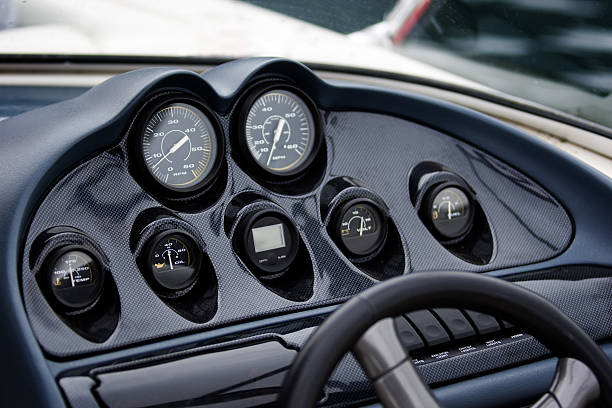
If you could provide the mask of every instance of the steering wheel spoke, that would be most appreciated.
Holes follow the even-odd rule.
[[[532,408],[579,408],[584,407],[598,399],[600,394],[599,382],[589,367],[580,361],[572,358],[563,358],[559,360],[553,382],[548,392],[533,405]]]
[[[423,381],[403,347],[397,335],[391,317],[379,321],[369,328],[355,345],[353,349],[353,353],[372,382],[378,396],[380,400],[386,408],[440,407],[438,403],[428,387]]]
[[[517,324],[540,341],[554,354],[562,356],[551,388],[535,406],[541,408],[579,408],[599,398],[606,406],[612,406],[612,363],[598,345],[572,320],[547,300],[524,288],[497,278],[464,272],[437,272],[412,274],[387,280],[351,299],[331,315],[313,334],[300,352],[285,378],[283,389],[279,397],[279,405],[295,408],[310,408],[316,405],[316,399],[333,369],[347,351],[352,350],[371,380],[384,407],[439,407],[438,403],[429,388],[424,382],[403,349],[394,329],[391,317],[407,312],[438,307],[455,307],[495,314],[500,318]]]

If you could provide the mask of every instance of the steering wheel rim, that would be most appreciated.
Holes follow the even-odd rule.
[[[299,353],[287,374],[278,401],[280,406],[307,408],[315,406],[322,389],[338,362],[357,342],[369,328],[382,319],[425,308],[450,307],[469,309],[492,314],[519,325],[541,342],[556,356],[572,358],[582,362],[591,369],[599,383],[602,401],[608,406],[612,406],[612,363],[598,345],[578,326],[554,305],[542,297],[524,288],[497,278],[465,272],[429,272],[397,277],[386,281],[357,295],[339,308],[313,333]]]

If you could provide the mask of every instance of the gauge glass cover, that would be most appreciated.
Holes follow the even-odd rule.
[[[437,232],[447,239],[453,239],[458,238],[465,234],[470,229],[472,221],[471,213],[472,211],[471,202],[466,193],[459,188],[450,186],[452,187],[446,187],[434,193],[431,203],[429,212],[432,223]]]
[[[59,250],[52,258],[49,267],[48,279],[49,285],[54,296],[60,303],[69,308],[74,309],[84,308],[96,301],[100,294],[102,287],[102,272],[98,261],[86,251],[79,249],[68,249],[64,248]]]
[[[199,109],[191,105],[183,103],[172,103],[154,112],[144,126],[141,143],[142,155],[147,169],[153,177],[165,187],[177,191],[190,191],[202,185],[213,168],[215,163],[217,152],[217,139],[214,127],[208,117]]]
[[[164,288],[173,291],[184,289],[192,284],[198,276],[200,260],[200,256],[197,245],[193,239],[185,234],[176,232],[178,233],[163,233],[154,239],[150,253],[149,265],[152,275],[156,282]]]
[[[242,229],[244,250],[250,265],[255,268],[254,273],[261,277],[270,277],[285,271],[289,268],[296,258],[299,244],[299,235],[293,223],[285,216],[275,211],[265,210],[250,214],[242,223],[246,226]]]
[[[384,243],[386,232],[386,221],[382,216],[380,210],[374,205],[368,202],[356,200],[348,203],[340,210],[341,215],[338,227],[338,235],[343,246],[352,256],[358,256],[363,257],[371,255],[377,252]]]
[[[290,175],[299,172],[309,160],[312,154],[315,140],[315,123],[312,113],[304,101],[294,93],[281,89],[266,92],[257,98],[250,107],[246,117],[244,135],[249,152],[258,165],[270,173],[281,175]]]

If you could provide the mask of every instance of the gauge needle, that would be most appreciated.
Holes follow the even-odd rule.
[[[188,141],[189,141],[189,137],[186,135],[176,143],[171,148],[152,168],[156,167],[168,157],[169,155],[174,153]]]
[[[277,142],[280,140],[281,133],[283,128],[286,121],[284,118],[281,118],[278,123],[277,127],[274,132],[273,144],[270,153],[266,166],[269,166],[271,158]]]
[[[448,205],[448,219],[450,220],[452,219],[451,210],[451,204],[449,200]]]
[[[173,270],[173,266],[172,259],[170,251],[168,251],[168,258],[170,266],[170,269]]]
[[[71,280],[71,286],[73,287],[75,286],[73,272],[71,265],[71,263],[68,263],[69,268],[69,272]]]
[[[360,236],[362,236],[365,225],[364,226],[365,222],[363,217],[361,217],[360,234]]]

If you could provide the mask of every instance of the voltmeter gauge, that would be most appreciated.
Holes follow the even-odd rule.
[[[350,201],[343,205],[338,213],[336,224],[336,240],[350,257],[366,257],[375,254],[383,246],[386,239],[387,229],[387,220],[379,206],[372,201],[364,199],[357,199]]]
[[[158,234],[151,239],[149,244],[148,265],[151,274],[155,281],[164,289],[172,291],[176,291],[184,289],[188,287],[197,279],[201,263],[202,256],[200,248],[195,239],[185,232],[177,230],[168,230]]]
[[[82,309],[92,304],[99,298],[103,288],[104,274],[99,260],[91,253],[85,249],[78,246],[69,246],[55,250],[45,262],[47,270],[47,278],[48,286],[55,299],[65,307],[69,309]]]
[[[243,136],[250,154],[257,164],[267,172],[278,175],[292,175],[304,169],[313,157],[316,134],[316,124],[312,113],[305,101],[295,93],[285,89],[272,89],[258,96],[248,108],[244,122]]]
[[[176,191],[191,191],[203,185],[216,167],[218,143],[215,128],[211,121],[203,111],[194,105],[183,103],[170,103],[153,111],[143,127],[140,144],[142,158],[146,168],[152,177],[164,187]]]
[[[445,184],[433,189],[429,194],[427,202],[427,215],[436,232],[444,239],[457,239],[468,233],[472,226],[473,222],[473,212],[472,197],[461,188],[457,186]]]

